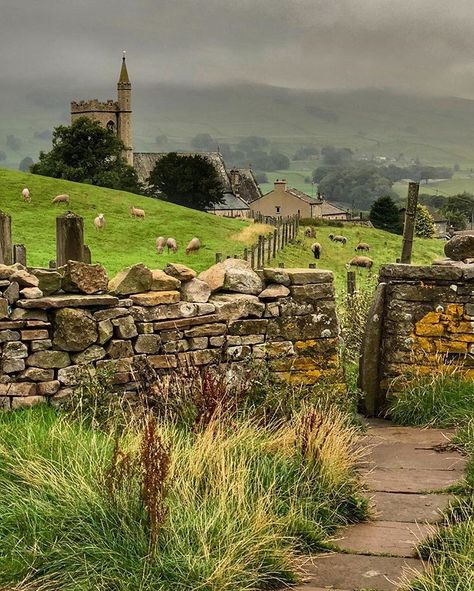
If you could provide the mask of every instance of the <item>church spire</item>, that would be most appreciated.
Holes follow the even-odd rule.
[[[119,80],[118,83],[121,84],[130,84],[130,81],[126,65],[126,53],[127,52],[123,51],[122,63]]]

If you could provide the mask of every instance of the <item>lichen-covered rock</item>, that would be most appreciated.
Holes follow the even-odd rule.
[[[69,261],[65,267],[62,283],[63,291],[72,292],[76,292],[88,294],[92,294],[106,291],[108,287],[108,277],[105,268],[100,264],[91,264],[75,261]]]
[[[130,341],[116,340],[111,340],[107,348],[107,352],[110,357],[114,359],[124,358],[128,358],[133,356],[133,349]]]
[[[290,290],[285,286],[281,284],[270,284],[267,288],[262,291],[259,296],[262,299],[275,299],[277,298],[286,297],[290,294]]]
[[[474,233],[471,235],[459,235],[452,238],[445,244],[444,251],[447,257],[456,261],[462,261],[474,257]]]
[[[9,280],[13,274],[18,270],[14,267],[2,264],[0,264],[0,280],[4,280],[8,279]]]
[[[129,295],[149,291],[152,283],[152,272],[146,266],[141,263],[126,268],[121,271],[113,278],[109,281],[108,288],[110,292],[120,295]]]
[[[175,263],[169,263],[164,270],[165,273],[183,282],[189,281],[197,276],[197,273],[192,269],[184,265]]]
[[[43,269],[35,269],[31,271],[38,279],[39,283],[38,287],[40,288],[44,295],[48,296],[60,291],[61,287],[61,281],[62,279],[61,274],[56,271]]]
[[[54,334],[53,343],[55,347],[63,351],[82,351],[97,341],[98,335],[97,325],[92,315],[88,312],[83,310],[72,308],[63,308],[56,312],[54,318]]]
[[[289,274],[282,268],[264,268],[263,272],[265,280],[273,284],[280,284],[285,286],[289,286],[291,282]]]
[[[7,318],[9,313],[8,306],[8,301],[6,298],[0,297],[0,319]]]
[[[113,326],[111,320],[107,320],[99,321],[98,326],[98,344],[102,345],[108,342],[112,338],[113,334]]]
[[[175,277],[168,274],[161,270],[152,270],[152,278],[151,291],[160,291],[179,290],[181,285],[181,281]]]
[[[159,335],[151,334],[143,334],[139,335],[135,343],[135,351],[138,353],[154,354],[158,353],[161,344],[161,340]]]
[[[176,303],[180,301],[180,295],[178,291],[151,291],[147,292],[130,295],[133,302],[133,304],[137,306],[152,307],[159,305],[170,304]]]
[[[181,288],[181,300],[189,302],[206,303],[209,299],[211,294],[211,290],[208,284],[200,279],[195,278],[184,283]]]
[[[11,282],[8,287],[3,293],[4,296],[7,300],[10,305],[12,305],[18,301],[20,294],[19,284],[16,282]]]
[[[32,300],[33,299],[38,299],[43,297],[43,292],[37,287],[27,287],[22,289],[20,293],[23,298]]]
[[[28,351],[27,346],[23,343],[19,341],[11,341],[4,344],[3,349],[3,356],[2,354],[3,359],[20,359],[28,357]]]
[[[39,283],[39,279],[34,275],[25,270],[20,269],[15,271],[10,277],[10,281],[15,281],[22,287],[38,287]]]
[[[215,307],[216,313],[218,313],[219,317],[225,320],[233,320],[246,317],[262,318],[265,310],[265,304],[259,301],[258,297],[252,295],[240,294],[216,294],[211,297],[210,301]]]
[[[199,279],[206,282],[209,286],[212,292],[221,290],[239,293],[255,295],[259,294],[263,288],[263,283],[259,276],[251,269],[250,264],[245,261],[238,259],[226,259],[226,260],[211,267],[199,275]]]
[[[129,339],[137,336],[138,332],[133,318],[129,315],[127,316],[121,317],[111,320],[112,324],[114,327],[114,331],[117,338]]]
[[[84,351],[76,354],[72,356],[73,362],[78,365],[84,364],[88,364],[95,361],[102,359],[106,356],[106,352],[104,348],[98,345],[93,344]]]
[[[48,350],[44,351],[39,351],[34,353],[28,357],[27,362],[28,366],[47,369],[62,368],[67,367],[70,363],[70,357],[68,353],[63,351],[51,351]]]

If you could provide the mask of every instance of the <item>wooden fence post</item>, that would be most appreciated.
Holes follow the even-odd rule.
[[[284,268],[285,266],[283,262],[280,262],[278,265],[279,268]]]
[[[248,261],[248,248],[246,248],[248,247],[244,248],[243,255],[243,261],[244,259],[247,263]]]
[[[219,253],[215,253],[215,262],[216,264],[221,262],[222,260],[222,253],[218,252]]]
[[[56,218],[56,258],[57,268],[66,264],[68,260],[80,261],[81,263],[84,259],[84,241],[83,218],[71,212],[67,212]]]
[[[270,264],[272,251],[272,241],[273,235],[269,235],[268,238],[267,260],[267,264]]]
[[[256,268],[255,267],[255,246],[253,245],[251,246],[250,257],[250,264],[252,269]]]
[[[8,214],[0,211],[0,263],[7,265],[12,265],[13,263],[12,231],[11,230],[11,216]]]
[[[257,253],[257,267],[255,268],[260,269],[261,267],[262,256],[261,258],[262,251],[262,242],[263,236],[261,235],[258,236]]]
[[[355,271],[348,271],[347,274],[347,291],[348,295],[353,296],[356,290],[356,276]]]
[[[19,263],[26,267],[26,263],[27,259],[26,254],[26,247],[22,244],[15,244],[13,247],[13,258],[15,263]]]
[[[309,268],[312,269],[316,269],[316,264],[314,263],[309,263]]]
[[[277,248],[278,235],[278,231],[279,230],[275,229],[273,235],[273,258],[277,257],[276,256]]]
[[[415,222],[419,189],[419,184],[415,182],[409,182],[407,204],[405,212],[405,217],[403,233],[403,237],[401,259],[401,263],[407,264],[411,264],[412,251],[413,247],[413,238],[415,226]]]

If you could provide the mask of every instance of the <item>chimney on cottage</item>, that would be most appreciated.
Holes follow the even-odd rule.
[[[232,169],[230,172],[230,180],[232,187],[235,187],[239,185],[240,183],[240,174],[239,170],[235,169]]]
[[[287,187],[287,183],[286,179],[277,179],[274,183],[274,190],[278,192],[285,192]]]

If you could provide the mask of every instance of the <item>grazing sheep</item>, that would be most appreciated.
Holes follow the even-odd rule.
[[[355,251],[370,251],[370,247],[369,244],[365,243],[359,243],[355,249]]]
[[[334,238],[334,234],[329,234],[328,237],[332,242]]]
[[[94,220],[94,224],[96,228],[98,231],[103,229],[104,228],[106,223],[104,214],[102,213],[100,213]]]
[[[317,242],[316,242],[312,244],[311,249],[315,258],[316,259],[320,259],[321,251],[321,244]]]
[[[135,206],[130,206],[129,209],[130,215],[133,217],[145,219],[145,212],[143,209],[134,207]]]
[[[169,252],[171,249],[173,253],[177,252],[178,248],[176,240],[173,238],[171,237],[167,239],[166,244],[168,251]]]
[[[31,202],[31,198],[29,189],[25,187],[22,191],[22,195],[24,203],[25,202]]]
[[[155,243],[158,254],[162,254],[165,246],[166,246],[167,242],[166,238],[162,236],[161,236],[157,238]]]
[[[60,194],[62,195],[58,195],[52,199],[52,204],[60,204],[62,203],[69,204],[69,195],[65,194]]]
[[[333,242],[338,242],[343,244],[344,246],[347,242],[347,238],[344,236],[340,235],[330,235],[330,238]],[[332,239],[331,237],[332,236]]]
[[[189,243],[185,250],[186,254],[187,255],[188,255],[192,252],[198,252],[201,246],[200,240],[198,238],[194,237]]]
[[[349,266],[359,267],[371,269],[373,265],[373,261],[371,258],[364,256],[354,256],[349,263]]]
[[[314,227],[306,227],[304,232],[304,236],[310,238],[314,238],[316,237],[316,233]]]

